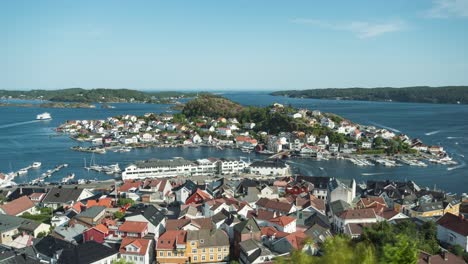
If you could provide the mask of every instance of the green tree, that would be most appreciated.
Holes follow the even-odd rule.
[[[135,201],[129,198],[119,198],[118,201],[118,205],[120,206],[124,206],[128,204],[134,205],[135,203]]]
[[[397,235],[397,242],[394,244],[385,244],[383,248],[383,254],[381,260],[382,263],[395,264],[413,264],[417,263],[418,259],[418,251],[415,242],[405,235],[399,234],[401,235]]]
[[[125,213],[118,211],[117,211],[112,215],[116,218],[119,219],[123,219],[125,217]]]

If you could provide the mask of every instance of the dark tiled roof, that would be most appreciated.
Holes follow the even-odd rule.
[[[97,216],[103,211],[105,211],[106,207],[102,206],[94,206],[87,209],[76,216],[77,217],[95,218]]]
[[[234,231],[245,234],[246,233],[255,232],[259,232],[261,231],[255,219],[251,218],[250,219],[242,221],[234,226]]]
[[[63,251],[59,259],[58,258],[58,263],[71,264],[84,264],[93,263],[118,253],[119,252],[115,249],[93,241],[89,241],[79,245],[73,248],[70,248]]]
[[[129,208],[127,211],[132,212],[126,216],[129,217],[137,215],[143,215],[143,217],[149,221],[149,222],[155,226],[159,225],[159,224],[165,217],[164,213],[157,209],[154,205],[149,205],[139,204]]]
[[[199,242],[198,245],[199,248],[207,247],[228,246],[230,245],[229,240],[229,238],[225,231],[217,229],[212,230],[208,230],[204,229],[205,230],[191,230],[187,231],[187,241],[191,241],[196,240]]]
[[[35,230],[42,223],[31,220],[14,216],[0,214],[0,230],[10,230],[13,228],[17,228],[21,231],[26,231],[31,232]]]
[[[68,249],[72,249],[76,247],[76,246],[71,243],[68,242],[60,239],[55,238],[49,235],[41,239],[33,245],[36,251],[50,258],[51,258],[57,253],[63,250]]]
[[[260,198],[256,203],[257,206],[282,212],[286,213],[290,213],[289,212],[293,206],[293,204],[292,203],[280,202],[279,200],[275,199],[270,199],[272,200],[265,198]]]
[[[349,204],[342,200],[338,200],[330,203],[330,209],[334,215],[340,215],[341,213],[342,212],[351,208],[351,207]]]
[[[277,159],[276,160],[272,160],[256,161],[251,164],[250,167],[271,168],[286,168],[287,166],[285,162],[281,160]]]
[[[83,189],[81,188],[64,188],[54,187],[48,192],[46,196],[43,200],[43,203],[65,203],[71,201],[77,201],[77,200],[83,191]]]

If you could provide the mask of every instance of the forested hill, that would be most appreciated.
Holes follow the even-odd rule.
[[[136,90],[126,89],[106,89],[102,88],[96,89],[68,88],[69,89],[51,90],[42,90],[20,91],[0,90],[0,98],[32,99],[39,99],[57,102],[79,102],[84,103],[107,102],[144,102],[151,103],[166,102],[171,98],[190,97],[196,95],[193,93],[171,92],[144,92]]]
[[[384,101],[408,102],[427,103],[467,104],[468,104],[468,86],[449,86],[437,87],[420,86],[416,87],[411,87],[395,88],[391,87],[373,88],[344,88],[342,89],[336,88],[300,90],[278,91],[271,94],[275,96],[285,96],[297,98],[333,99],[342,100]]]

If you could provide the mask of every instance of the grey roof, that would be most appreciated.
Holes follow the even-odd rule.
[[[149,222],[155,226],[159,225],[161,221],[165,218],[165,214],[159,210],[153,205],[149,205],[140,204],[130,207],[129,210],[130,214],[127,215],[127,217],[138,215],[143,215],[143,217],[149,221]]]
[[[3,245],[0,244],[0,263],[5,264],[37,264],[41,263],[39,259],[34,255],[36,254],[27,254],[24,249],[16,249]]]
[[[182,210],[179,215],[179,217],[186,216],[184,215],[196,216],[198,212],[198,209],[196,207],[192,206],[188,206]]]
[[[45,203],[66,203],[72,201],[77,201],[77,200],[83,191],[85,189],[81,188],[68,188],[54,187],[48,192],[46,196],[43,200],[42,202]]]
[[[234,226],[234,231],[235,231],[239,233],[244,233],[256,232],[260,232],[260,229],[255,219],[254,218],[250,218],[250,219],[242,221]]]
[[[243,241],[239,243],[239,245],[244,252],[247,252],[255,249],[259,247],[259,245],[256,241],[252,239],[248,239],[248,240]]]
[[[349,204],[342,200],[338,200],[336,201],[332,201],[334,202],[330,203],[330,210],[331,210],[333,214],[338,215],[342,212],[346,210],[351,208],[351,206]]]
[[[213,223],[217,223],[225,221],[234,216],[223,208],[221,211],[211,217]]]
[[[79,264],[83,264],[94,263],[99,261],[110,256],[118,254],[118,250],[114,248],[98,243],[94,241],[88,241],[87,243],[81,244],[76,247],[67,249],[63,251],[57,263],[74,264],[74,263]]]
[[[0,231],[4,231],[11,230],[17,228],[22,231],[33,232],[42,223],[31,220],[19,217],[1,214],[0,215]]]
[[[63,240],[65,240],[71,242],[76,242],[78,243],[82,241],[82,235],[84,231],[88,229],[86,226],[80,224],[76,224],[73,226],[59,226],[55,228],[54,232],[61,236]]]
[[[260,257],[265,256],[271,256],[272,252],[267,248],[260,243],[259,243],[252,239],[251,239],[240,242],[239,244],[244,254],[250,251],[255,250],[249,255],[246,254],[246,257],[249,262],[249,263],[253,263],[254,261]]]
[[[329,229],[323,227],[318,224],[315,224],[304,232],[307,236],[311,237],[314,242],[318,243],[322,243],[324,242],[326,238],[331,237],[332,235]]]
[[[106,207],[102,206],[94,206],[87,209],[76,216],[76,217],[80,218],[83,217],[90,218],[94,218],[99,215],[102,211],[105,211]]]
[[[187,231],[187,241],[191,241],[196,240],[199,242],[198,245],[199,248],[208,247],[224,246],[228,246],[230,245],[228,236],[225,232],[225,231],[217,229],[211,230],[204,229],[200,230],[191,230]]]
[[[51,258],[55,255],[62,252],[64,249],[73,248],[76,246],[71,243],[48,235],[48,236],[42,238],[38,241],[35,242],[33,246],[36,251],[41,254],[49,258]]]
[[[437,202],[433,203],[428,203],[422,204],[415,208],[415,211],[422,212],[426,212],[430,211],[439,210],[443,209],[444,207],[442,202]]]
[[[133,164],[139,168],[145,168],[166,167],[173,167],[184,166],[194,164],[192,161],[189,161],[182,158],[178,158],[176,159],[162,160],[156,159],[152,159],[144,161],[139,161]]]
[[[277,159],[276,160],[272,160],[256,161],[251,164],[250,167],[271,168],[286,168],[287,166],[285,162],[281,160]]]
[[[305,211],[299,210],[288,215],[297,219],[296,224],[298,226],[304,226],[309,227],[318,224],[321,226],[326,228],[330,228],[331,226],[330,222],[327,216],[317,212]]]

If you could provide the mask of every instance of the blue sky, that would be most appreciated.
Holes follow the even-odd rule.
[[[247,89],[251,90],[306,89],[310,88],[399,86],[428,85],[468,85],[468,0],[442,0],[299,1],[250,0],[242,1],[62,1],[33,1],[0,1],[0,89],[57,89],[69,87],[95,88],[99,87],[162,90],[191,89],[210,90]]]

